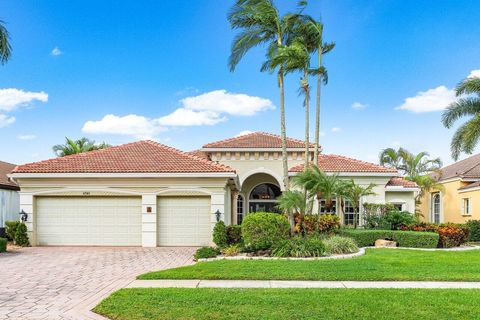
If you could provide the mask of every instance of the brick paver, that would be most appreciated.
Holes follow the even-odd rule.
[[[97,303],[114,291],[127,285],[134,280],[137,275],[145,272],[176,267],[193,263],[192,256],[195,248],[149,248],[117,247],[113,248],[101,247],[34,247],[22,249],[18,252],[0,254],[0,319],[69,319],[74,320],[83,319],[104,319],[90,311]]]

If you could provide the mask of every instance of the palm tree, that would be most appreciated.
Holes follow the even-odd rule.
[[[373,182],[366,186],[356,184],[352,179],[348,183],[344,184],[344,189],[342,193],[342,197],[351,202],[355,213],[357,218],[359,215],[359,211],[361,198],[366,196],[375,195],[375,192],[372,190],[377,186]],[[357,228],[358,222],[356,217],[354,220],[354,228]]]
[[[480,77],[472,77],[466,79],[459,84],[456,89],[456,93],[457,97],[461,96],[465,94],[470,95],[459,99],[448,107],[444,112],[442,116],[442,123],[447,128],[451,128],[456,121],[461,117],[470,116],[471,118],[457,129],[451,141],[451,152],[453,160],[458,160],[459,155],[463,152],[469,154],[473,152],[480,138]]]
[[[417,154],[415,154],[403,148],[396,150],[392,148],[387,148],[382,150],[379,156],[379,163],[382,165],[398,169],[407,177],[414,177],[430,173],[439,169],[442,165],[440,158],[429,159],[429,152],[423,151]]]
[[[301,214],[305,214],[307,201],[306,202],[305,194],[299,191],[293,191],[292,190],[283,192],[281,196],[277,200],[277,206],[281,211],[285,212],[289,212],[291,211],[295,213]]]
[[[305,171],[298,174],[294,179],[297,184],[302,185],[305,189],[309,191],[310,196],[313,197],[317,195],[318,200],[320,197],[325,200],[325,207],[329,213],[333,208],[333,201],[337,196],[341,194],[344,185],[343,181],[339,178],[337,174],[328,175],[319,169],[316,165],[312,165]]]
[[[240,33],[234,39],[231,49],[231,54],[229,58],[229,63],[230,71],[234,71],[236,67],[245,54],[251,49],[258,46],[263,45],[267,45],[267,56],[269,60],[278,53],[278,49],[284,45],[285,38],[290,26],[290,16],[281,17],[272,0],[236,0],[228,15],[228,19],[233,29],[241,29]],[[277,69],[277,78],[280,95],[280,119],[283,169],[283,181],[285,190],[289,190],[288,168],[286,134],[285,114],[284,95],[284,80],[285,72],[282,64]],[[272,69],[264,64],[262,70]]]
[[[400,148],[396,150],[392,148],[386,148],[381,151],[379,157],[379,161],[380,165],[395,168],[399,170],[405,170],[402,163],[403,161],[402,155],[404,152],[402,148]]]
[[[66,144],[59,144],[52,147],[54,153],[59,157],[76,154],[95,150],[104,149],[110,147],[110,145],[103,142],[100,144],[96,144],[95,141],[88,139],[84,137],[80,139],[76,140],[71,139],[66,136]]]
[[[5,64],[9,59],[11,55],[11,47],[9,41],[9,34],[5,26],[5,24],[1,19],[0,22],[0,64]]]

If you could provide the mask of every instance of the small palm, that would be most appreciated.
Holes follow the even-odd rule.
[[[77,154],[90,151],[102,149],[110,147],[110,145],[104,142],[100,144],[96,144],[95,141],[88,139],[84,137],[83,138],[76,140],[71,139],[66,137],[66,144],[60,144],[53,146],[53,150],[58,157],[61,157],[69,155]]]

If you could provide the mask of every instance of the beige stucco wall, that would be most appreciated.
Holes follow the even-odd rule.
[[[415,213],[415,196],[414,192],[407,192],[403,191],[401,192],[391,191],[387,191],[385,195],[385,202],[388,203],[401,203],[403,206],[403,210],[408,212]]]
[[[463,181],[460,179],[455,179],[444,182],[441,182],[442,188],[437,190],[433,190],[424,195],[421,200],[421,207],[422,221],[431,222],[432,218],[431,211],[432,195],[437,192],[440,192],[441,205],[440,208],[440,221],[443,222],[464,223],[471,219],[480,219],[480,190],[476,190],[465,192],[460,192],[458,189],[470,183]],[[471,203],[472,215],[462,215],[462,198],[470,198]]]

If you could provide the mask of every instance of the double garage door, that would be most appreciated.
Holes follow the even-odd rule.
[[[113,246],[142,246],[142,228],[141,197],[37,197],[36,202],[36,236],[38,245],[80,245]],[[210,197],[158,197],[157,242],[159,246],[192,246],[209,245],[211,237],[210,220]]]

